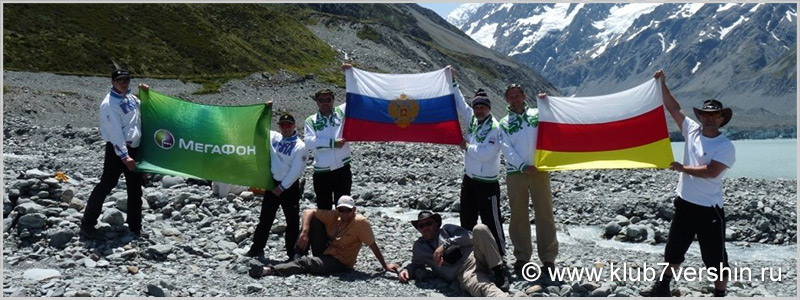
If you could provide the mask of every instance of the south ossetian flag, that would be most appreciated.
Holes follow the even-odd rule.
[[[369,72],[354,68],[350,68],[345,71],[346,79],[346,100],[345,119],[343,129],[343,138],[349,141],[391,141],[416,142],[459,145],[462,139],[461,131],[456,110],[451,76],[449,70],[443,69],[433,72],[414,74],[382,74]]]
[[[628,90],[613,94],[593,97],[549,97],[539,101],[539,124],[535,160],[537,168],[544,171],[586,169],[631,168],[668,168],[673,159],[663,105],[661,85],[653,79],[643,84]]]

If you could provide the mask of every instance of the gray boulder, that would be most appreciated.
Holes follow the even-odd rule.
[[[31,214],[26,214],[19,218],[19,223],[18,223],[21,227],[31,229],[37,229],[45,227],[47,218],[44,214],[40,213],[35,213]]]
[[[72,239],[76,235],[73,231],[64,229],[66,230],[61,230],[53,232],[48,235],[49,241],[49,246],[56,248],[64,248]]]
[[[108,208],[103,212],[102,219],[101,217],[102,222],[107,223],[111,225],[120,225],[124,224],[125,220],[123,213],[119,210],[115,208]]]

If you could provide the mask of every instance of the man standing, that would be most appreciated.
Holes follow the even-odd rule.
[[[338,201],[335,211],[315,209],[308,209],[303,212],[302,230],[298,239],[296,251],[302,256],[290,262],[275,265],[259,266],[251,268],[249,275],[254,278],[270,275],[288,276],[301,273],[322,274],[327,274],[351,270],[355,264],[362,244],[368,245],[377,259],[385,270],[395,272],[399,266],[395,264],[386,264],[379,247],[376,242],[369,222],[364,216],[356,213],[356,207],[353,199],[349,196],[343,196]],[[309,245],[314,256],[307,256]]]
[[[451,224],[442,225],[441,215],[426,211],[421,211],[416,221],[411,221],[412,225],[423,235],[414,242],[412,250],[412,261],[399,272],[398,280],[404,283],[413,278],[416,271],[429,267],[440,277],[450,282],[458,281],[461,288],[473,296],[480,297],[505,297],[510,286],[503,270],[503,260],[495,241],[487,226],[483,224],[478,224],[472,229],[472,233],[464,228]]]
[[[450,67],[453,78],[456,105],[461,121],[468,124],[467,137],[462,141],[461,148],[466,151],[464,157],[465,172],[462,182],[460,198],[461,207],[460,212],[460,219],[461,227],[468,229],[475,227],[479,215],[482,223],[486,225],[494,237],[502,256],[505,252],[505,241],[500,213],[500,189],[498,180],[501,165],[500,160],[500,133],[499,124],[491,114],[491,102],[486,93],[483,89],[478,90],[471,102],[471,109],[467,104],[455,80],[455,70]]]
[[[101,136],[105,140],[103,172],[100,181],[90,194],[81,224],[81,234],[90,237],[96,237],[97,230],[95,226],[102,209],[102,205],[106,197],[117,184],[120,174],[125,174],[128,202],[127,221],[130,231],[137,235],[141,234],[141,222],[142,190],[143,174],[134,172],[136,168],[136,163],[133,158],[137,153],[141,135],[140,102],[138,98],[130,93],[129,85],[131,76],[129,71],[124,69],[118,69],[111,73],[112,88],[101,103],[99,114]],[[148,86],[140,83],[139,88],[146,91]]]
[[[655,73],[654,77],[661,82],[664,105],[680,129],[685,139],[683,163],[673,162],[669,168],[681,172],[676,190],[679,195],[674,199],[675,213],[671,223],[668,240],[665,249],[665,260],[669,265],[662,280],[657,281],[650,290],[641,292],[645,296],[670,296],[669,286],[675,270],[685,259],[685,254],[696,235],[699,243],[702,259],[709,272],[716,275],[714,296],[725,296],[728,278],[730,274],[729,269],[722,273],[720,268],[729,268],[727,253],[724,246],[725,230],[725,215],[723,207],[722,178],[726,170],[732,167],[735,161],[735,147],[719,129],[728,123],[732,117],[732,109],[723,107],[721,102],[712,99],[704,101],[701,108],[693,108],[699,124],[686,116],[666,84],[666,77],[662,69]]]
[[[259,222],[254,233],[252,246],[246,255],[251,257],[262,256],[278,207],[282,207],[286,218],[287,226],[285,234],[285,246],[289,260],[294,258],[295,252],[294,246],[298,236],[300,224],[299,215],[299,202],[301,195],[299,180],[302,175],[306,165],[307,153],[304,142],[298,138],[294,117],[290,114],[282,114],[279,118],[280,133],[270,130],[270,141],[271,171],[275,188],[271,191],[267,191],[264,196]]]
[[[342,129],[344,118],[345,103],[335,108],[334,93],[328,89],[322,89],[315,93],[314,98],[319,110],[317,114],[306,117],[304,132],[305,136],[304,141],[314,156],[314,165],[313,182],[316,199],[317,209],[332,210],[334,199],[351,194],[352,176],[350,167],[351,153],[350,146],[342,137]]]
[[[529,196],[532,200],[535,218],[537,249],[538,256],[544,266],[542,279],[545,284],[553,283],[549,275],[558,253],[558,243],[555,226],[549,173],[538,171],[534,164],[534,154],[537,142],[538,126],[538,109],[528,107],[526,103],[527,97],[521,86],[516,84],[508,85],[505,94],[505,98],[508,104],[508,115],[500,121],[502,150],[506,159],[507,187],[511,214],[509,225],[509,233],[514,249],[514,255],[516,259],[514,266],[515,272],[520,272],[525,264],[529,262],[532,252],[531,233],[529,219]]]

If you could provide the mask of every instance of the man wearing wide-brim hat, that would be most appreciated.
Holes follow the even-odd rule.
[[[720,101],[712,99],[703,101],[702,106],[693,108],[698,122],[686,117],[679,104],[666,85],[666,77],[662,69],[653,75],[661,84],[664,106],[680,128],[685,140],[683,163],[673,162],[669,168],[681,172],[676,190],[678,194],[674,201],[675,213],[670,226],[669,236],[665,250],[665,261],[669,263],[663,279],[656,282],[651,290],[641,292],[646,296],[670,296],[669,284],[674,272],[684,260],[687,251],[695,236],[699,243],[704,264],[709,270],[709,279],[716,275],[714,296],[724,296],[730,271],[719,272],[723,268],[729,268],[728,259],[724,244],[725,232],[725,216],[723,208],[722,178],[726,170],[732,167],[735,161],[735,147],[719,129],[732,119],[732,110],[724,107]]]
[[[457,281],[461,288],[473,296],[491,297],[508,296],[503,290],[508,290],[508,282],[502,269],[503,260],[497,245],[492,234],[487,226],[483,224],[478,224],[470,231],[453,224],[442,224],[442,216],[425,210],[418,214],[418,218],[410,223],[423,235],[413,243],[411,263],[405,266],[400,272],[398,278],[400,282],[406,282],[414,277],[418,270],[424,270],[426,266],[431,268],[438,276],[450,282]]]

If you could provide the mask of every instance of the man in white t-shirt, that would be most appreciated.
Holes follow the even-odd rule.
[[[721,102],[713,99],[705,100],[701,108],[693,108],[699,123],[687,117],[667,86],[663,70],[658,70],[653,77],[661,81],[664,106],[681,129],[685,142],[683,163],[673,162],[669,168],[681,172],[676,190],[679,196],[675,198],[675,214],[672,220],[665,252],[665,261],[669,263],[669,268],[664,274],[664,278],[656,282],[651,290],[641,292],[646,296],[671,296],[669,286],[675,271],[684,260],[684,256],[696,235],[699,243],[702,259],[709,272],[709,278],[716,278],[714,296],[725,296],[727,283],[730,273],[728,259],[724,244],[725,234],[725,216],[723,208],[722,178],[726,170],[732,167],[735,161],[735,147],[719,129],[731,120],[732,112],[731,108],[724,108]]]

